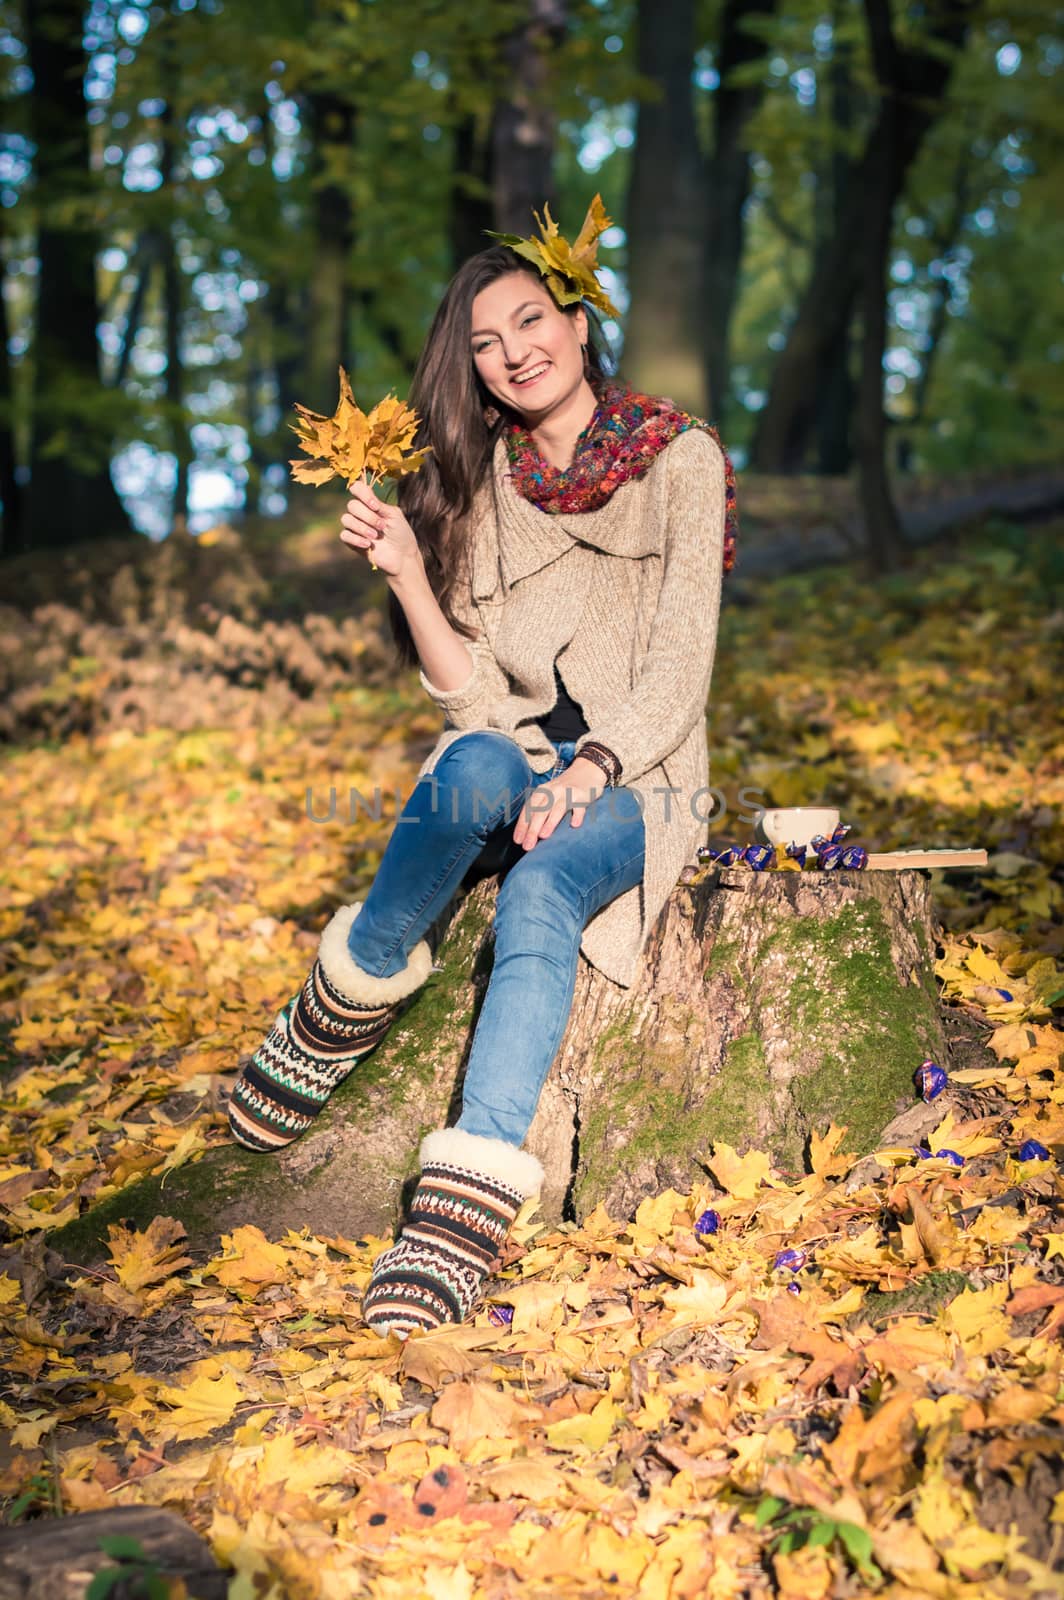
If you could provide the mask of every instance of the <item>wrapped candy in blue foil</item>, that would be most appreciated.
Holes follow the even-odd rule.
[[[741,859],[755,871],[763,871],[775,860],[775,848],[769,844],[764,845],[752,844],[744,848],[741,852]]]
[[[784,1269],[796,1272],[800,1270],[805,1266],[807,1259],[806,1252],[800,1249],[793,1248],[783,1250],[776,1255],[773,1264],[773,1270]]]
[[[955,1166],[959,1167],[964,1165],[964,1158],[957,1152],[949,1148],[944,1147],[935,1151],[934,1155],[936,1159],[943,1159]]]
[[[863,847],[852,845],[843,849],[839,864],[842,868],[850,870],[860,870],[866,868],[868,856],[867,852]]]
[[[915,1084],[924,1102],[930,1102],[943,1092],[948,1082],[947,1075],[943,1068],[928,1058],[923,1062],[914,1075]]]
[[[806,861],[807,845],[798,845],[792,843],[786,847],[786,856],[796,860],[800,866],[804,867]]]
[[[829,837],[821,834],[814,835],[810,843],[810,848],[819,853],[825,847],[838,844],[844,839],[846,834],[851,831],[852,825],[840,822]]]
[[[712,864],[721,867],[732,866],[739,857],[739,847],[733,845],[717,849],[707,846],[699,846],[697,852],[698,859],[703,865]]]
[[[1030,1139],[1020,1146],[1018,1157],[1019,1161],[1050,1160],[1050,1151],[1037,1140]]]
[[[712,1209],[707,1209],[702,1212],[696,1221],[694,1227],[695,1234],[699,1236],[707,1236],[714,1235],[719,1231],[721,1219],[718,1212]]]
[[[842,863],[842,857],[844,853],[844,847],[840,844],[829,844],[819,849],[817,857],[817,864],[820,870],[825,871],[836,870]]]
[[[491,1307],[488,1313],[488,1321],[496,1327],[508,1327],[512,1324],[514,1316],[514,1309],[509,1306],[498,1305]]]

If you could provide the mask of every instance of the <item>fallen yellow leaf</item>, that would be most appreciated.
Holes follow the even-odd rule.
[[[288,1271],[288,1255],[281,1246],[270,1243],[257,1226],[247,1225],[221,1236],[223,1255],[209,1263],[204,1270],[204,1276],[213,1275],[224,1287],[235,1289],[253,1299],[263,1286],[284,1282]]]
[[[714,1273],[696,1270],[692,1274],[692,1284],[668,1290],[663,1295],[663,1303],[674,1313],[672,1326],[694,1325],[707,1326],[719,1320],[719,1314],[728,1300],[728,1289]]]
[[[733,1147],[725,1142],[715,1142],[712,1148],[712,1155],[708,1163],[718,1181],[727,1192],[738,1199],[752,1199],[761,1185],[768,1180],[772,1169],[769,1157],[763,1152],[755,1150],[740,1158]]]
[[[591,1412],[564,1419],[548,1427],[545,1431],[548,1444],[553,1450],[568,1451],[575,1449],[593,1452],[601,1449],[623,1415],[622,1411],[609,1396],[603,1396]]]
[[[182,1245],[187,1236],[183,1224],[170,1217],[155,1217],[144,1232],[131,1232],[121,1226],[111,1225],[108,1230],[110,1259],[119,1282],[124,1288],[134,1294],[147,1286],[161,1281],[191,1265],[191,1258],[181,1254]]]
[[[237,1406],[243,1398],[240,1386],[232,1375],[224,1373],[214,1379],[203,1374],[188,1385],[167,1385],[159,1387],[157,1399],[173,1408],[163,1424],[162,1436],[186,1440],[200,1438],[229,1422]]]

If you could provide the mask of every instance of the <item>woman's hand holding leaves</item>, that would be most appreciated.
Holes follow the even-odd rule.
[[[391,578],[400,577],[421,559],[414,532],[400,509],[380,498],[364,475],[351,484],[351,497],[341,518],[340,540],[355,550],[372,551],[372,565]]]

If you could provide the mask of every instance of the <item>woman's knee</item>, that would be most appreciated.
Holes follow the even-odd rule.
[[[510,917],[518,919],[533,918],[538,914],[580,922],[583,911],[583,895],[580,887],[557,860],[549,861],[541,846],[535,846],[509,869],[500,886],[496,900],[496,921]]]
[[[488,807],[495,812],[510,795],[516,801],[528,787],[529,773],[527,761],[519,746],[506,735],[486,730],[474,730],[461,735],[449,745],[437,763],[433,775],[442,787],[460,791],[471,799],[476,791],[482,813]]]

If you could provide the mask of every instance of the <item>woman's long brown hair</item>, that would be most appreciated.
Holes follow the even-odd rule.
[[[519,417],[492,397],[477,373],[471,351],[472,306],[477,293],[498,279],[513,272],[525,272],[542,285],[540,274],[505,245],[487,248],[468,259],[454,275],[437,309],[412,379],[408,402],[421,419],[414,446],[433,448],[418,472],[400,480],[397,501],[415,534],[431,587],[448,621],[463,638],[473,639],[476,633],[453,616],[451,600],[466,551],[464,521],[493,458],[496,442],[505,425]],[[593,308],[585,307],[588,318],[587,376],[594,390],[612,372],[607,341]],[[389,591],[389,619],[400,665],[417,666],[419,659],[404,611],[393,592]],[[575,313],[579,304],[563,310]]]

